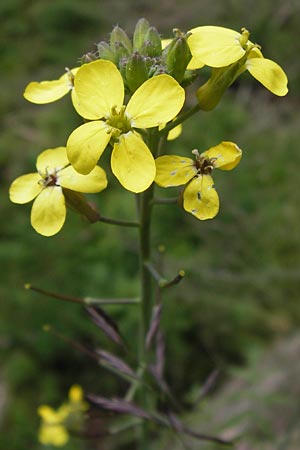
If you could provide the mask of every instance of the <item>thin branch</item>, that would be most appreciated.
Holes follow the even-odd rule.
[[[102,298],[84,297],[83,300],[84,304],[89,305],[120,305],[135,304],[139,304],[141,299],[137,298],[119,298],[121,299],[115,298],[110,298],[112,299],[106,298]]]
[[[178,125],[182,123],[190,117],[200,110],[200,108],[199,104],[197,104],[189,110],[179,116],[174,120],[164,127],[159,133],[161,136],[165,134],[169,133],[169,131],[176,127]]]
[[[82,304],[86,304],[82,298],[74,297],[66,295],[55,293],[33,286],[29,283],[26,283],[24,286],[25,289],[34,291],[42,294],[48,297],[54,298],[65,301],[70,302]]]
[[[108,224],[121,226],[128,227],[134,227],[139,228],[140,226],[139,222],[135,221],[129,221],[114,219],[102,216],[99,216],[101,217],[97,220],[100,222],[106,223]]]
[[[178,197],[172,197],[168,198],[153,198],[152,203],[154,205],[160,205],[177,204],[178,202]]]
[[[52,292],[48,291],[32,285],[30,283],[26,283],[24,286],[25,289],[34,291],[42,294],[49,297],[64,301],[81,304],[85,306],[110,305],[135,304],[139,304],[140,300],[137,298],[113,298],[109,299],[105,298],[96,298],[88,297],[80,298]]]
[[[162,276],[150,262],[145,262],[144,264],[153,277],[157,282],[159,287],[162,288],[167,288],[174,285],[179,283],[183,278],[185,274],[184,270],[180,270],[178,274],[172,279],[168,280]]]

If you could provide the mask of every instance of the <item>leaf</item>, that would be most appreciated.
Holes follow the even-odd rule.
[[[117,344],[125,348],[126,348],[125,344],[119,331],[118,325],[116,323],[102,308],[98,307],[86,307],[86,309],[93,321],[104,333],[107,337]]]

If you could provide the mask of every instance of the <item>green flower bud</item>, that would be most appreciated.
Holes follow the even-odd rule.
[[[142,18],[137,22],[133,36],[133,50],[142,53],[142,47],[146,38],[146,35],[150,27],[150,25],[146,19]]]
[[[130,40],[126,33],[123,29],[118,26],[115,26],[111,33],[110,38],[110,42],[111,48],[114,48],[114,45],[118,42],[122,43],[122,44],[127,50],[127,51],[129,55],[132,51],[132,45]]]
[[[118,41],[117,40],[114,44],[114,46],[112,47],[114,51],[116,62],[119,63],[121,59],[126,58],[128,58],[130,54],[127,49],[123,44],[122,42]]]
[[[197,97],[199,105],[202,110],[209,111],[213,109],[219,102],[227,89],[234,81],[238,75],[240,67],[244,64],[244,58],[236,63],[230,65],[223,68],[213,68],[209,80],[197,90]]]
[[[148,72],[146,64],[144,59],[138,52],[134,52],[129,58],[126,67],[126,79],[129,89],[133,92],[140,86],[148,79]]]
[[[162,47],[160,35],[155,27],[150,27],[147,32],[142,47],[141,54],[144,55],[151,57],[156,57],[161,56],[162,52]]]
[[[176,79],[179,83],[183,80],[186,68],[191,58],[191,54],[187,42],[186,37],[183,35],[174,38],[170,43],[164,50],[162,56],[162,60],[165,64],[167,68],[167,72]]]
[[[100,59],[109,60],[115,63],[116,61],[115,55],[109,44],[104,41],[102,41],[97,44],[97,46],[99,57]]]
[[[97,59],[98,59],[95,53],[89,52],[85,54],[84,54],[81,59],[81,63],[83,64],[91,62],[96,60]]]

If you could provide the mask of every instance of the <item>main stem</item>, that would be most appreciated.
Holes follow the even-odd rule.
[[[145,344],[147,331],[149,327],[153,304],[153,298],[152,279],[151,274],[147,268],[147,264],[150,260],[151,256],[151,221],[154,190],[154,182],[146,191],[140,194],[139,203],[139,215],[140,219],[139,236],[140,277],[141,288],[140,300],[139,341],[139,362],[142,373],[144,372],[143,369],[147,363],[147,358]],[[155,158],[158,148],[159,136],[157,130],[152,130],[149,135],[148,145]],[[140,445],[141,449],[146,450],[150,444],[148,440],[148,425],[144,422],[140,431]],[[148,393],[141,390],[139,393],[141,401],[146,409],[150,406],[150,399]]]

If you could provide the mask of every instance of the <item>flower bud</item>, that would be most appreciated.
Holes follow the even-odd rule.
[[[151,57],[156,57],[161,56],[162,52],[162,47],[160,35],[155,27],[150,27],[147,32],[145,36],[145,39],[142,45],[141,54],[144,55]]]
[[[142,47],[144,42],[146,38],[146,35],[150,27],[149,23],[146,19],[142,18],[137,22],[133,36],[133,50],[142,53]]]
[[[197,95],[198,103],[201,109],[206,111],[210,111],[218,104],[226,90],[234,81],[238,75],[239,70],[243,62],[241,63],[242,60],[237,63],[234,63],[229,66],[222,68],[213,68],[209,80],[197,90]]]
[[[109,44],[104,41],[102,41],[97,44],[97,46],[99,57],[100,59],[109,60],[115,63],[115,55]]]
[[[116,63],[118,64],[123,58],[128,58],[130,54],[127,49],[122,42],[118,41],[116,41],[113,46],[112,48],[114,52],[115,56]]]
[[[129,55],[132,51],[132,45],[130,40],[126,33],[123,29],[118,26],[115,26],[111,33],[110,38],[110,44],[111,48],[114,48],[115,44],[118,42],[122,44],[126,49]]]
[[[129,89],[133,92],[140,86],[148,79],[148,72],[146,64],[144,59],[138,52],[134,52],[129,58],[126,67],[126,79]]]
[[[67,206],[71,209],[86,217],[90,223],[94,223],[98,221],[100,217],[99,213],[89,204],[83,194],[64,188],[63,190]]]
[[[170,43],[164,50],[162,56],[162,60],[165,64],[167,68],[167,72],[176,79],[179,83],[183,80],[186,68],[191,58],[191,54],[188,46],[187,41],[185,36],[181,35],[174,38]]]

